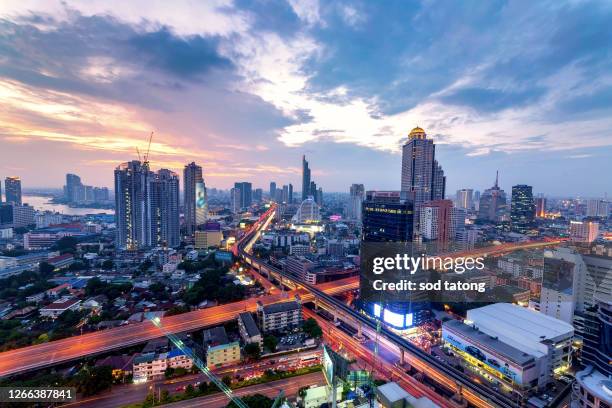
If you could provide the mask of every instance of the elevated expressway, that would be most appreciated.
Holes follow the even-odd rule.
[[[470,405],[478,407],[491,407],[514,408],[522,405],[510,397],[483,385],[473,382],[470,377],[451,367],[439,361],[404,338],[383,326],[380,330],[379,341],[384,342],[386,346],[399,351],[403,363],[409,364],[418,371],[422,372],[437,383],[462,396]],[[372,319],[358,312],[337,299],[330,293],[326,293],[316,286],[302,282],[251,254],[249,250],[252,245],[273,218],[275,213],[275,207],[271,207],[253,226],[249,231],[235,246],[234,253],[239,256],[254,269],[258,270],[260,274],[276,279],[284,285],[300,292],[305,291],[313,297],[316,305],[327,310],[336,318],[353,327],[360,333],[367,334],[371,339],[376,335],[377,323]],[[490,248],[484,248],[483,255],[486,251],[493,252]],[[502,251],[509,251],[511,247],[507,246]],[[306,301],[312,297],[301,297]],[[553,245],[548,242],[544,245]]]

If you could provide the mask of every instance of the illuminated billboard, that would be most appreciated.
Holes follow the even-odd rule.
[[[405,313],[405,314],[394,312],[386,308],[382,309],[381,305],[375,303],[373,306],[373,315],[378,318],[382,318],[383,321],[397,329],[406,329],[411,327],[414,323],[414,313]]]
[[[199,225],[203,224],[206,220],[207,214],[207,199],[206,188],[204,182],[197,182],[195,186],[195,202],[196,220],[196,224]]]
[[[206,190],[204,182],[197,182],[195,188],[196,186],[196,208],[203,209],[207,208],[206,207]]]

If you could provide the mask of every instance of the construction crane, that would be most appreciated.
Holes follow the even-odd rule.
[[[148,163],[149,156],[152,139],[153,138],[154,132],[151,132],[149,137],[147,150],[143,157],[144,159],[144,163]]]

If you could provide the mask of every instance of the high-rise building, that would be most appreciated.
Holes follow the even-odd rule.
[[[109,190],[105,187],[96,187],[85,185],[81,182],[81,178],[77,175],[68,173],[66,176],[66,183],[64,187],[64,198],[67,202],[80,204],[83,203],[97,203],[109,201]]]
[[[495,222],[500,221],[505,213],[507,204],[505,192],[498,185],[499,178],[498,172],[496,172],[496,179],[493,187],[484,191],[480,197],[478,215],[478,219]]]
[[[65,195],[65,199],[69,202],[76,202],[75,198],[77,195],[77,189],[82,186],[81,178],[77,175],[68,173],[66,176],[66,183],[64,191]]]
[[[409,200],[402,199],[400,191],[368,191],[362,206],[362,242],[407,242],[412,241],[414,216],[413,205]]]
[[[570,240],[573,242],[578,242],[589,243],[594,241],[597,237],[599,233],[599,223],[595,221],[584,220],[582,221],[575,221],[571,220],[569,226],[569,230]]]
[[[253,200],[256,202],[261,202],[263,197],[263,191],[261,188],[257,188],[253,193]]]
[[[544,218],[546,214],[546,198],[542,197],[537,197],[535,200],[535,216],[539,218]]]
[[[134,161],[123,163],[115,169],[115,197],[116,241],[118,247],[132,250],[160,245],[175,246],[180,245],[179,226],[179,185],[178,175],[170,170],[162,169],[156,174],[150,171],[148,162]]]
[[[403,146],[402,151],[402,160],[401,191],[406,194],[414,202],[415,224],[415,229],[418,228],[418,223],[420,220],[420,210],[423,203],[427,201],[443,199],[445,194],[445,178],[444,173],[441,167],[435,159],[435,145],[432,139],[428,139],[424,130],[419,127],[412,129],[409,135],[408,140]]]
[[[234,187],[230,191],[230,206],[232,213],[236,214],[239,213],[242,207],[241,204],[241,192],[239,188]]]
[[[511,212],[511,223],[513,231],[520,233],[525,233],[534,227],[535,207],[532,190],[532,187],[527,185],[516,185],[512,187]]]
[[[420,215],[419,231],[422,237],[427,240],[434,240],[446,242],[450,240],[454,240],[454,232],[452,214],[452,200],[434,200],[428,201],[422,204]]]
[[[591,217],[596,217],[607,218],[609,215],[609,204],[607,201],[598,199],[588,199],[586,205],[586,216]]]
[[[236,182],[234,186],[239,192],[240,196],[240,207],[245,208],[249,207],[252,203],[252,184],[249,182]]]
[[[288,186],[288,203],[291,204],[292,204],[294,199],[293,196],[293,185],[290,183]]]
[[[360,222],[362,219],[362,205],[364,201],[365,197],[365,189],[363,184],[352,184],[350,188],[350,192],[349,201],[347,208],[347,218]]]
[[[311,172],[307,161],[306,160],[305,155],[303,155],[302,162],[302,201],[306,200],[310,194],[312,196],[311,189]]]
[[[473,189],[463,189],[457,190],[456,197],[456,201],[457,207],[462,209],[469,210],[473,209]]]
[[[364,246],[373,243],[382,243],[387,242],[408,243],[412,241],[414,230],[414,218],[413,203],[409,200],[399,191],[367,191],[362,207],[362,254],[364,250]],[[377,300],[372,298],[370,276],[362,270],[360,281],[360,289],[362,294],[369,293],[361,306],[365,312],[383,321],[396,329],[402,330],[422,323],[429,318],[430,308],[426,292],[412,291],[408,297],[387,292]]]
[[[2,189],[2,183],[0,179],[0,204],[4,203],[3,202]]]
[[[114,173],[115,181],[115,197],[116,207],[115,211],[116,225],[116,239],[118,248],[135,249],[151,246],[152,242],[150,223],[150,184],[154,174],[149,169],[148,163],[135,160],[130,162],[123,163],[116,168]]]
[[[19,205],[13,204],[13,228],[25,227],[30,225],[35,224],[35,211],[33,207],[26,204],[24,205]]]
[[[152,180],[151,187],[151,229],[152,245],[162,244],[171,247],[177,247],[180,243],[179,218],[179,178],[177,174],[167,169],[160,169]]]
[[[283,203],[288,203],[289,201],[289,186],[287,185],[283,185],[281,195],[281,200],[279,200]]]
[[[270,182],[270,186],[269,193],[270,200],[274,201],[276,198],[276,182]]]
[[[571,407],[590,407],[609,408],[612,404],[612,364],[609,364],[612,360],[612,297],[602,295],[597,297],[597,302],[589,316],[585,325],[585,332],[581,356],[585,369],[575,374],[576,385],[573,389]]]
[[[317,191],[316,189],[316,194],[315,198],[317,203],[319,206],[323,206],[323,191],[322,187],[318,187]]]
[[[465,229],[465,223],[467,214],[467,210],[461,208],[451,207],[451,230],[449,235],[451,240],[457,240],[460,238],[464,238],[462,234]]]
[[[595,297],[595,304],[589,317],[583,341],[582,359],[584,364],[593,366],[599,371],[608,377],[612,377],[612,366],[610,363],[612,359],[612,296],[601,294]]]
[[[6,177],[5,182],[5,190],[6,202],[15,204],[20,205],[22,204],[21,182],[20,178],[15,176]]]
[[[183,175],[184,211],[184,219],[185,231],[187,235],[193,235],[198,225],[202,224],[206,220],[207,204],[207,196],[202,171],[202,167],[193,162],[184,166]]]

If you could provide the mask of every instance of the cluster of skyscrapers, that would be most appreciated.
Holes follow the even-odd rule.
[[[180,243],[181,237],[179,214],[179,175],[169,169],[161,169],[156,172],[151,171],[148,163],[136,160],[122,164],[115,169],[115,189],[117,236],[117,246],[127,249],[136,249],[155,246],[177,247]],[[192,236],[198,226],[204,223],[206,219],[207,204],[206,189],[202,175],[202,168],[193,162],[185,166],[184,173],[185,234]]]
[[[90,203],[100,203],[109,201],[109,189],[105,187],[96,187],[85,185],[81,182],[81,178],[77,175],[68,173],[66,176],[66,183],[64,187],[64,198],[66,202],[75,204]]]
[[[276,182],[272,181],[269,188],[269,196],[271,201],[275,201],[279,203],[294,204],[294,197],[293,186],[291,183],[284,185],[280,188],[277,188]]]
[[[302,158],[302,201],[306,200],[310,196],[312,196],[314,200],[318,205],[322,205],[323,199],[323,191],[321,187],[317,187],[317,185],[311,177],[311,171],[309,167],[309,164],[304,154]]]

